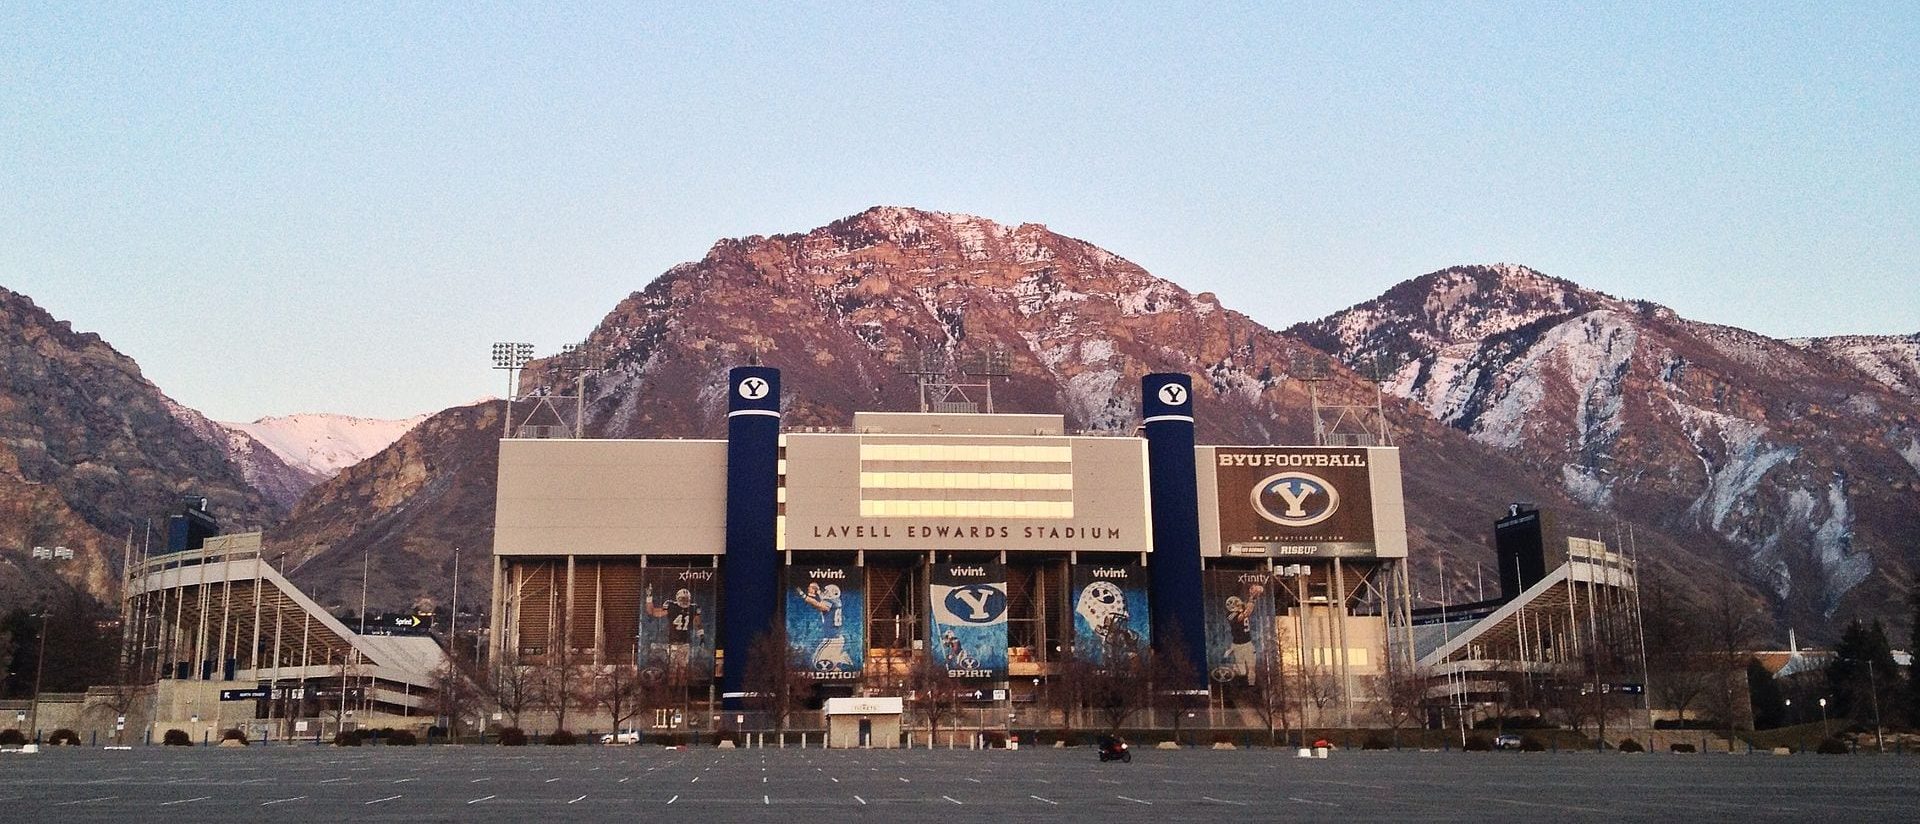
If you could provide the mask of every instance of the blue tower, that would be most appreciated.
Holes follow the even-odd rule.
[[[1191,688],[1204,688],[1207,670],[1195,460],[1195,423],[1190,376],[1180,373],[1154,373],[1142,377],[1142,421],[1147,445],[1153,542],[1150,579],[1154,643],[1163,650],[1178,648],[1186,658],[1194,677]]]
[[[722,562],[724,597],[722,624],[724,659],[722,685],[725,708],[735,710],[741,708],[750,648],[759,635],[774,628],[775,609],[779,594],[779,561],[776,549],[778,462],[780,416],[780,374],[777,369],[749,365],[729,370],[728,438],[726,475],[725,552]]]

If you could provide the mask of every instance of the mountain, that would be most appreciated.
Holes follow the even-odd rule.
[[[358,612],[363,562],[366,566],[369,603],[383,609],[407,609],[451,600],[454,549],[462,549],[461,578],[469,604],[482,605],[490,585],[494,490],[503,403],[485,402],[442,411],[416,424],[386,448],[324,480],[304,496],[283,525],[268,532],[268,547],[294,582],[331,608]]]
[[[296,414],[287,416],[267,417],[248,423],[220,423],[221,427],[243,433],[264,446],[288,465],[317,479],[332,478],[340,471],[380,452],[428,416],[419,415],[404,419],[374,419],[332,414]]]
[[[917,387],[899,366],[927,353],[1004,350],[1011,375],[993,389],[998,412],[1062,412],[1072,429],[1130,433],[1136,423],[1140,376],[1173,369],[1195,374],[1203,443],[1303,443],[1312,440],[1308,390],[1285,374],[1291,364],[1327,357],[1295,338],[1263,327],[1206,294],[1189,292],[1108,251],[1030,223],[1013,226],[968,216],[881,206],[804,233],[721,240],[700,260],[674,267],[615,306],[585,340],[608,355],[607,368],[587,381],[586,432],[593,437],[722,436],[726,369],[755,360],[783,369],[787,426],[846,426],[855,410],[917,409]],[[452,546],[468,547],[461,585],[485,592],[500,421],[498,404],[456,409],[432,417],[380,454],[316,487],[269,541],[295,563],[296,577],[334,604],[358,603],[358,561],[370,557],[369,601],[393,609],[420,597],[445,602]],[[1405,451],[1410,531],[1426,587],[1466,592],[1494,519],[1510,501],[1531,500],[1565,513],[1565,525],[1586,535],[1613,529],[1608,518],[1588,517],[1550,476],[1435,420],[1411,404],[1388,399],[1387,414]],[[1323,401],[1374,406],[1374,385],[1335,362],[1315,390]],[[1697,572],[1703,562],[1657,528],[1641,532],[1641,547],[1666,564]],[[557,379],[551,362],[538,360],[524,372],[521,393],[544,391]],[[1441,557],[1452,574],[1444,583],[1432,577]]]
[[[160,527],[188,492],[209,497],[225,523],[240,527],[276,521],[283,510],[251,486],[227,452],[224,437],[216,444],[195,428],[217,427],[179,406],[143,377],[136,363],[93,334],[74,331],[22,295],[0,287],[0,548],[24,555],[33,546],[63,545],[76,550],[73,561],[52,562],[58,577],[100,599],[116,598],[121,557],[129,538],[139,544],[149,520]],[[27,579],[0,563],[0,578],[12,577],[17,588]]]
[[[1910,398],[1920,399],[1920,333],[1904,336],[1845,336],[1787,339],[1787,343],[1803,349],[1821,353],[1854,366],[1869,377]]]
[[[1517,265],[1454,267],[1401,283],[1378,298],[1290,330],[1356,368],[1381,368],[1385,391],[1534,470],[1556,476],[1560,490],[1596,513],[1656,528],[1685,540],[1696,555],[1722,556],[1774,597],[1783,620],[1805,628],[1853,614],[1884,615],[1896,612],[1920,543],[1920,522],[1912,517],[1920,480],[1920,406],[1901,387],[1902,372],[1860,365],[1898,363],[1899,345],[1841,338],[1795,343],[1680,317],[1664,306],[1615,298]]]

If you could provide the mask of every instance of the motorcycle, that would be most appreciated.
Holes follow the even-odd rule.
[[[1102,763],[1109,761],[1118,760],[1124,763],[1131,763],[1132,757],[1128,744],[1124,740],[1110,737],[1103,737],[1098,741],[1099,759]]]

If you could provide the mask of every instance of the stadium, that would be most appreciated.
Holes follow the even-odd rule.
[[[916,667],[932,667],[965,688],[956,723],[981,729],[1042,725],[1041,699],[1078,662],[1103,666],[1147,652],[1182,661],[1180,681],[1156,688],[1192,696],[1214,725],[1260,726],[1256,706],[1277,681],[1313,691],[1314,724],[1351,724],[1360,718],[1394,660],[1412,664],[1412,615],[1404,562],[1407,544],[1398,449],[1365,441],[1307,446],[1197,445],[1190,377],[1158,373],[1143,378],[1140,428],[1133,436],[1071,434],[1060,415],[857,412],[846,429],[782,430],[780,371],[749,365],[729,371],[725,440],[598,440],[522,437],[501,440],[489,636],[495,668],[637,667],[642,680],[678,689],[672,708],[657,708],[640,726],[667,729],[745,726],[765,679],[755,677],[754,644],[766,636],[780,639],[826,717],[857,711],[883,731],[899,718],[873,719],[873,707],[914,708]],[[881,734],[860,740],[876,747],[898,743]]]

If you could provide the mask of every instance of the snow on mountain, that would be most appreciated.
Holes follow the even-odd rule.
[[[1808,350],[1826,354],[1854,366],[1875,380],[1908,397],[1920,398],[1920,334],[1904,336],[1846,336],[1788,339],[1788,343]]]
[[[310,472],[322,479],[331,477],[387,447],[428,416],[420,415],[404,419],[373,419],[331,414],[312,413],[263,418],[251,423],[219,423],[224,427],[251,436],[291,466]]]
[[[1378,298],[1291,330],[1362,372],[1382,368],[1382,388],[1468,436],[1558,476],[1563,492],[1595,509],[1698,530],[1703,538],[1726,542],[1752,580],[1773,593],[1787,613],[1832,619],[1847,598],[1871,615],[1879,604],[1898,601],[1898,586],[1878,586],[1919,536],[1912,519],[1913,470],[1920,471],[1920,437],[1914,426],[1920,375],[1920,336],[1782,341],[1737,328],[1684,319],[1663,306],[1611,297],[1520,266],[1457,266],[1402,283]]]

